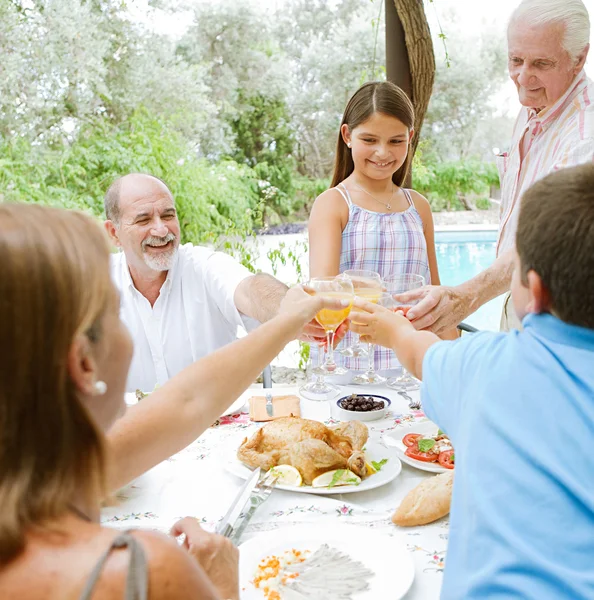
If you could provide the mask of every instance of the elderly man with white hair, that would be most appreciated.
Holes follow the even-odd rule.
[[[594,160],[594,84],[586,75],[583,69],[589,50],[590,23],[587,9],[581,0],[524,0],[512,14],[507,30],[509,74],[516,86],[522,108],[515,125],[509,152],[498,157],[502,196],[497,256],[493,265],[472,279],[458,286],[429,286],[402,296],[402,300],[419,301],[407,314],[417,329],[429,329],[438,334],[457,324],[488,301],[507,291],[500,328],[522,327],[509,300],[509,295],[515,250],[514,241],[521,196],[535,181],[554,171]]]

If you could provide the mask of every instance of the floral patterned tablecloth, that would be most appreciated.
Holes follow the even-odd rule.
[[[181,452],[160,464],[120,491],[102,512],[102,524],[119,528],[147,528],[166,532],[177,519],[186,516],[196,516],[206,529],[213,530],[224,515],[243,482],[225,468],[234,449],[260,425],[250,422],[246,404],[241,412],[222,417],[197,440]],[[439,597],[448,537],[448,518],[423,527],[401,528],[392,524],[390,517],[405,495],[429,474],[403,464],[401,474],[391,483],[376,489],[358,493],[321,496],[276,490],[258,510],[245,531],[242,542],[261,532],[296,525],[334,522],[375,529],[387,535],[400,538],[413,556],[416,571],[414,583],[406,598],[410,600],[431,600]],[[393,404],[383,420],[368,422],[371,438],[378,439],[385,433],[402,428],[412,428],[416,422],[425,418],[422,412],[411,413],[406,402],[388,388],[363,388],[359,387],[345,387],[345,393],[378,393],[389,397]],[[318,419],[330,425],[337,422],[333,417],[330,403],[318,403],[301,399],[302,417]],[[298,393],[295,388],[274,387],[274,394]],[[262,391],[249,389],[244,398]]]

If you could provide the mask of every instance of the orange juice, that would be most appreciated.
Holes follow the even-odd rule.
[[[320,310],[315,317],[319,324],[327,331],[335,331],[341,323],[347,318],[351,310],[353,297],[350,295],[340,292],[321,292],[324,297],[350,300],[351,303],[346,307],[337,310],[325,309]]]
[[[359,288],[355,290],[355,295],[359,298],[372,303],[377,303],[382,294],[382,290],[378,288]],[[355,306],[352,310],[352,313],[365,312]],[[357,322],[352,315],[351,317],[352,322],[357,324]]]
[[[382,294],[382,290],[379,288],[359,288],[355,290],[355,295],[360,298],[373,303],[377,303]]]

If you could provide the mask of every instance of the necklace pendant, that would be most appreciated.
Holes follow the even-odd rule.
[[[388,204],[386,204],[386,208],[389,210],[391,210],[391,206],[388,202]]]

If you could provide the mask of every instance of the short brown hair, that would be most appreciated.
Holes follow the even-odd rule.
[[[93,341],[101,332],[101,319],[113,289],[109,274],[109,249],[104,233],[92,218],[82,213],[32,204],[5,204],[0,204],[0,339],[4,350],[0,368],[0,564],[14,558],[24,547],[26,529],[59,517],[67,511],[74,495],[82,492],[87,500],[96,502],[104,489],[105,456],[103,435],[77,396],[77,392],[68,372],[67,358],[74,339],[84,334]]]
[[[565,322],[594,330],[594,165],[588,164],[558,171],[543,178],[526,191],[522,199],[516,238],[516,245],[522,270],[521,277],[525,283],[528,271],[533,270],[540,276],[551,297],[553,312]]]
[[[375,113],[381,113],[399,119],[410,131],[414,126],[414,109],[411,101],[403,90],[391,82],[368,82],[359,88],[350,99],[346,106],[340,128],[345,124],[352,130],[367,120]],[[335,160],[335,166],[331,186],[334,187],[346,179],[355,170],[351,152],[343,140],[341,132],[339,132]],[[407,177],[412,159],[412,154],[410,150],[405,161],[392,177],[394,184],[401,186]]]

